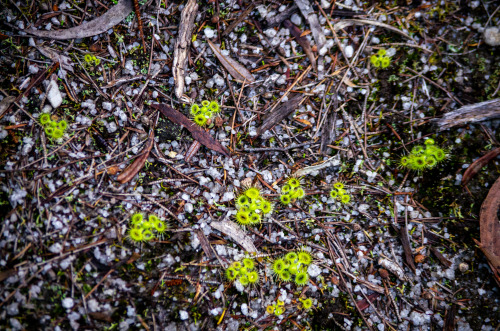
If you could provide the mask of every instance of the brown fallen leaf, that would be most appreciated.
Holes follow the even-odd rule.
[[[173,122],[182,126],[189,130],[195,140],[207,147],[224,155],[230,158],[229,151],[216,140],[207,132],[187,118],[187,117],[178,111],[164,104],[154,104],[150,106],[157,109],[166,117]]]
[[[499,218],[500,204],[500,177],[499,177],[489,191],[489,192],[481,207],[480,216],[480,243],[476,242],[487,258],[489,264],[492,269],[498,284],[500,285],[500,222]]]
[[[242,82],[246,80],[247,83],[251,83],[255,81],[253,76],[246,68],[236,61],[229,57],[222,54],[222,50],[219,47],[209,40],[208,41],[209,45],[218,59],[225,68],[233,78],[237,80]]]
[[[356,302],[357,307],[362,311],[371,306],[366,298]],[[373,293],[369,295],[366,297],[373,303],[380,295],[377,293]]]
[[[148,140],[141,155],[136,158],[133,163],[128,166],[117,178],[118,181],[123,184],[129,181],[143,168],[152,148],[154,141],[154,130],[151,130]]]
[[[107,31],[125,19],[133,10],[132,0],[120,0],[118,3],[101,16],[93,20],[72,28],[55,30],[48,31],[42,30],[26,29],[25,32],[40,37],[61,40],[91,37]]]
[[[472,163],[467,169],[464,174],[462,178],[462,185],[467,185],[474,176],[488,163],[494,158],[500,155],[500,147],[488,152],[488,153]]]
[[[317,71],[315,57],[311,48],[310,44],[308,40],[305,36],[305,31],[304,33],[296,26],[290,21],[289,20],[285,20],[283,24],[290,32],[297,42],[303,49],[312,65],[315,71]]]

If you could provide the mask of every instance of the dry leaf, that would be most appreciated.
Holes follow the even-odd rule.
[[[123,184],[129,181],[143,168],[146,161],[152,148],[154,141],[154,132],[155,131],[151,130],[148,140],[141,155],[135,159],[133,163],[128,166],[117,178],[118,181]]]
[[[467,169],[463,175],[461,184],[463,185],[467,185],[474,176],[490,161],[499,155],[500,155],[500,147],[488,152],[488,153],[472,163]]]
[[[302,33],[300,29],[291,22],[289,20],[285,20],[283,24],[291,33],[295,38],[297,42],[301,46],[308,57],[315,71],[317,71],[316,65],[316,61],[309,42],[305,36],[306,32]]]
[[[219,231],[231,237],[241,246],[247,251],[253,253],[258,253],[258,252],[251,239],[251,238],[246,235],[237,224],[231,221],[223,221],[221,222],[210,222],[210,226]]]
[[[497,281],[500,285],[500,221],[498,216],[500,208],[500,177],[499,177],[489,191],[489,192],[481,207],[480,216],[480,237],[481,241],[479,245],[482,251],[484,252],[493,271]]]
[[[255,81],[253,75],[244,67],[241,64],[229,57],[224,56],[220,48],[208,39],[208,43],[214,53],[221,63],[233,78],[237,80],[242,82],[246,80],[247,83],[251,83]]]
[[[182,126],[189,130],[195,140],[207,147],[224,155],[225,156],[230,157],[229,153],[225,147],[223,146],[216,140],[207,132],[187,118],[187,117],[178,111],[164,104],[154,104],[150,106],[157,109],[166,117],[173,122]]]
[[[125,19],[133,10],[132,0],[120,0],[118,3],[101,16],[91,21],[82,24],[78,26],[66,29],[54,30],[49,31],[29,29],[23,31],[36,36],[58,40],[82,38],[90,37],[107,31]]]

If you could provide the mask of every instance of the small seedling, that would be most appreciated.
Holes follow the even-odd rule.
[[[309,280],[309,277],[307,271],[307,266],[312,263],[312,257],[310,253],[301,249],[300,251],[287,253],[284,257],[276,259],[272,262],[271,269],[274,275],[280,280],[286,282],[293,281],[299,286],[303,286],[307,284]]]
[[[399,162],[400,167],[406,168],[412,170],[421,171],[435,167],[439,163],[445,160],[448,156],[447,152],[443,149],[435,145],[435,141],[432,139],[427,139],[425,142],[425,146],[414,146],[408,156],[402,156]]]
[[[379,49],[378,52],[370,57],[370,61],[374,67],[385,69],[385,68],[389,67],[391,60],[391,59],[387,54],[386,50],[384,49]]]

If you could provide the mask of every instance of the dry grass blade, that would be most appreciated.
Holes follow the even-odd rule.
[[[230,157],[229,153],[225,147],[223,146],[216,140],[207,132],[187,118],[187,117],[178,111],[168,106],[163,104],[153,105],[151,107],[158,109],[162,114],[173,122],[183,126],[189,130],[193,137],[195,139],[206,147],[218,152],[225,156]]]
[[[290,21],[289,20],[285,20],[283,24],[291,33],[299,44],[301,46],[308,57],[315,71],[317,71],[316,63],[314,55],[311,47],[309,42],[305,36],[302,36],[302,31]]]
[[[246,80],[247,83],[251,83],[255,81],[253,75],[244,67],[241,64],[229,57],[224,56],[220,48],[208,39],[208,43],[214,53],[221,63],[229,73],[234,78],[238,81],[244,82]]]
[[[500,155],[500,147],[491,151],[477,160],[472,163],[467,169],[464,174],[462,178],[462,185],[467,185],[474,176],[486,165],[493,159],[499,155]]]
[[[376,21],[372,20],[360,19],[344,19],[346,20],[342,20],[334,25],[334,30],[337,31],[352,25],[372,25],[384,28],[399,34],[403,36],[408,39],[415,41],[413,38],[404,32],[390,25]]]
[[[118,181],[123,184],[129,181],[142,169],[148,157],[153,145],[154,141],[154,132],[152,129],[148,138],[148,141],[141,155],[135,159],[133,163],[128,166],[117,178]]]
[[[253,253],[258,253],[258,252],[251,239],[251,238],[246,235],[237,224],[231,221],[223,221],[219,222],[214,222],[210,223],[210,226],[217,230],[231,237],[232,238],[247,251]]]
[[[105,32],[122,21],[132,12],[133,8],[132,0],[120,0],[118,3],[101,16],[91,21],[72,28],[49,31],[36,30],[30,29],[24,31],[28,33],[40,37],[61,40],[83,38],[94,36]]]

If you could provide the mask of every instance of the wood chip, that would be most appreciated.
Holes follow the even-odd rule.
[[[406,275],[403,269],[397,264],[389,260],[384,258],[380,258],[378,261],[379,265],[380,265],[392,273],[399,279],[402,281],[408,281],[409,279]]]
[[[272,111],[264,116],[263,122],[257,130],[257,135],[259,136],[265,132],[265,131],[269,130],[279,123],[288,116],[294,111],[295,111],[298,106],[302,101],[304,97],[300,94],[298,94],[292,97],[291,97],[285,102],[279,105]]]
[[[228,56],[224,56],[221,49],[219,47],[209,40],[208,41],[209,45],[218,59],[224,67],[235,80],[242,82],[246,81],[246,83],[253,83],[255,80],[252,74],[243,66],[239,63]]]
[[[189,49],[192,38],[192,33],[194,26],[194,20],[196,16],[198,7],[196,0],[189,0],[182,11],[178,34],[174,48],[174,56],[172,69],[175,85],[175,95],[179,98],[183,97],[185,83],[186,69]]]
[[[464,106],[456,110],[446,113],[442,118],[431,120],[437,126],[437,130],[440,131],[446,130],[456,126],[463,125],[469,123],[474,123],[489,120],[495,118],[500,118],[500,98],[479,103]]]
[[[78,26],[66,29],[53,30],[49,31],[29,29],[23,31],[39,37],[61,40],[91,37],[105,32],[125,19],[133,10],[132,0],[120,0],[118,3],[101,16],[91,21],[82,24]]]
[[[231,221],[222,221],[220,222],[214,222],[210,223],[210,226],[219,231],[229,236],[241,246],[248,252],[253,253],[258,253],[258,252],[253,242],[250,237],[246,235],[244,231],[235,223]]]
[[[190,131],[194,139],[203,145],[230,158],[229,151],[216,140],[207,132],[187,118],[187,117],[178,111],[164,104],[154,104],[150,107],[157,109],[166,117],[175,123],[183,126]]]

